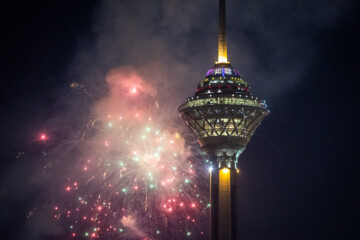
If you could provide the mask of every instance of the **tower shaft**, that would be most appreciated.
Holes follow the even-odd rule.
[[[211,198],[211,240],[236,240],[236,214],[237,216],[236,205],[237,201],[236,200],[237,195],[236,192],[237,175],[236,169],[222,168],[224,169],[217,169],[212,172],[210,176],[211,180],[210,192]]]
[[[218,63],[227,63],[227,48],[226,29],[226,0],[219,0],[219,19],[218,38]]]

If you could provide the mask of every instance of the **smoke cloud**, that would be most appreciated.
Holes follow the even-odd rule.
[[[97,82],[102,81],[109,70],[115,67],[130,65],[140,73],[146,75],[145,81],[156,88],[167,104],[174,108],[183,101],[184,97],[192,95],[197,82],[202,79],[206,72],[217,58],[217,1],[203,0],[194,2],[189,0],[155,1],[114,1],[108,0],[101,3],[94,20],[95,45],[90,48],[85,48],[81,50],[72,66],[77,69],[77,74],[94,91],[99,91]],[[317,48],[315,40],[324,31],[335,26],[342,17],[353,12],[352,7],[355,1],[335,1],[329,2],[324,0],[291,2],[283,1],[229,1],[227,3],[227,25],[229,60],[240,72],[243,78],[253,86],[253,90],[259,97],[268,99],[290,90],[305,76],[307,71],[317,60]]]
[[[91,110],[103,121],[110,113],[117,118],[121,117],[128,118],[137,114],[141,106],[134,104],[134,97],[140,102],[147,102],[158,109],[157,116],[163,123],[180,121],[176,109],[187,97],[193,95],[197,82],[202,79],[217,58],[217,1],[203,0],[196,1],[186,0],[147,0],[129,1],[103,0],[94,11],[93,34],[91,39],[82,40],[67,73],[67,80],[81,84],[92,97],[92,101],[84,101],[82,97],[67,94],[58,101],[67,106],[50,119],[47,124],[51,128],[59,128],[65,132],[67,137],[76,135],[79,139],[80,126],[86,125],[83,119]],[[305,1],[265,0],[261,1],[247,0],[243,1],[227,0],[228,54],[230,61],[239,71],[242,76],[252,87],[254,94],[263,99],[272,99],[293,89],[306,75],[308,71],[317,61],[317,47],[315,39],[325,31],[336,26],[342,17],[354,13],[352,7],[355,1],[345,1],[335,0],[330,2],[325,0]],[[66,175],[66,170],[71,171],[71,159],[79,155],[75,146],[67,150],[67,157],[56,171],[49,166],[43,166],[45,161],[39,156],[35,156],[39,161],[32,159],[14,165],[5,178],[8,187],[0,187],[0,197],[15,198],[23,187],[28,189],[24,194],[18,197],[17,203],[28,202],[28,207],[42,205],[59,197],[60,193],[56,193]],[[42,211],[37,210],[35,214],[26,225],[27,239],[40,239],[40,236],[56,236],[64,230],[55,222],[47,222],[48,216]],[[131,228],[141,237],[146,235],[136,227],[134,220],[129,216],[127,220],[123,220],[124,226]],[[37,197],[28,201],[27,197],[30,188],[40,189]],[[26,185],[10,183],[15,179],[27,183]],[[19,178],[19,168],[26,172]],[[4,208],[3,213],[10,217],[10,212]],[[186,127],[182,123],[178,125],[180,131]],[[58,158],[49,164],[59,164]],[[46,171],[46,177],[42,175],[41,170]],[[6,217],[2,217],[2,222],[7,221]],[[56,150],[54,156],[61,150]]]
[[[139,237],[144,238],[146,237],[146,234],[139,229],[136,225],[136,222],[134,218],[130,215],[127,217],[123,217],[121,221],[124,227],[131,229],[133,233],[134,234]]]
[[[108,95],[99,101],[95,106],[95,111],[100,118],[109,118],[108,114],[112,114],[116,117],[127,118],[141,113],[137,112],[142,110],[133,105],[138,102],[142,103],[148,98],[154,97],[156,93],[156,89],[146,82],[143,79],[140,75],[131,68],[127,67],[128,68],[123,68],[113,69],[107,74],[106,78],[106,82],[109,90]]]

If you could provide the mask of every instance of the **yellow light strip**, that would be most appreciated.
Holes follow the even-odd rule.
[[[228,168],[224,168],[219,170],[219,231],[220,235],[224,235],[223,236],[219,236],[219,239],[228,239],[229,236],[231,236],[231,196],[230,171]]]

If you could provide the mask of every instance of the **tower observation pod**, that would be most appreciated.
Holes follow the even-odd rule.
[[[211,207],[210,220],[211,224],[210,228],[211,240],[236,240],[236,230],[242,226],[237,226],[237,215],[236,204],[238,204],[237,195],[238,158],[245,149],[256,129],[270,112],[265,102],[252,95],[250,91],[250,86],[241,77],[238,71],[228,62],[227,55],[225,0],[219,0],[218,60],[215,64],[206,74],[205,78],[200,81],[198,85],[194,96],[186,99],[185,103],[179,106],[178,110],[179,114],[193,133],[202,149],[208,153],[214,169],[210,173],[210,201]]]

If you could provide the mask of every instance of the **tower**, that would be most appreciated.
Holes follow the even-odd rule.
[[[218,60],[215,64],[206,74],[205,78],[200,81],[198,85],[194,96],[186,99],[185,103],[179,106],[178,111],[181,116],[196,137],[199,144],[202,149],[207,152],[214,168],[210,173],[210,196],[211,208],[210,218],[211,226],[210,228],[211,240],[236,240],[237,216],[236,206],[237,202],[237,176],[239,171],[237,167],[238,158],[245,149],[256,129],[261,123],[265,117],[269,114],[269,110],[265,102],[260,100],[251,94],[249,85],[241,78],[239,72],[227,61],[226,21],[225,0],[219,0],[219,20],[218,43]]]

